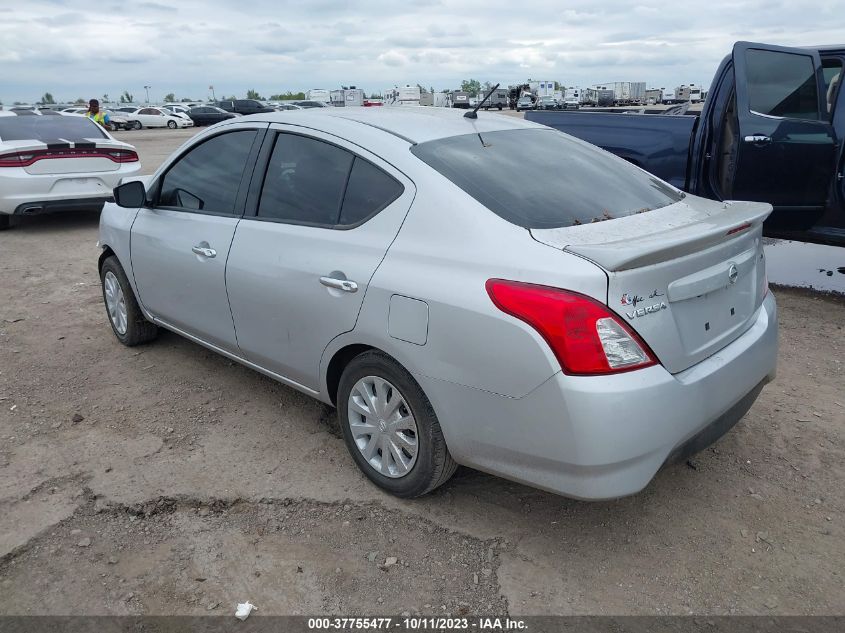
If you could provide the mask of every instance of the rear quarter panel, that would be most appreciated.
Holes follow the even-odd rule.
[[[497,310],[486,292],[485,282],[494,277],[571,289],[604,301],[608,282],[603,271],[582,258],[550,248],[533,240],[527,230],[504,221],[425,165],[413,174],[418,193],[398,235],[369,284],[355,330],[333,340],[323,357],[321,376],[325,376],[325,367],[336,351],[350,344],[368,344],[388,352],[412,373],[517,398],[523,397],[561,369],[549,347],[534,329],[523,322]],[[429,317],[426,343],[421,345],[389,336],[390,300],[395,294],[427,303]]]
[[[619,156],[677,187],[686,190],[690,151],[698,117],[690,115],[648,115],[576,111],[529,111],[524,119],[548,126],[598,146]]]

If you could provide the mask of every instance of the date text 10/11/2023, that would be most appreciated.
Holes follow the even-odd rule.
[[[400,618],[382,617],[324,617],[320,618],[308,618],[308,630],[343,630],[347,631],[364,630],[397,630],[407,631],[428,630],[438,631],[445,630],[471,630],[483,632],[488,631],[519,631],[527,629],[526,624],[523,620],[510,618],[488,617],[469,618],[463,617],[404,617]]]

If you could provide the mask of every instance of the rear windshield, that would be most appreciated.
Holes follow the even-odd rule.
[[[512,223],[525,228],[556,228],[607,220],[660,208],[678,201],[684,196],[667,184],[617,157],[551,129],[521,129],[462,135],[418,144],[410,148],[414,154],[499,216]]]
[[[72,115],[44,116],[33,115],[31,116],[10,116],[0,117],[0,140],[28,140],[55,141],[61,139],[68,141],[89,138],[106,138],[106,135],[99,126],[86,118]]]

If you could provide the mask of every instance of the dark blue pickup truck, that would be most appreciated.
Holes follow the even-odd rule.
[[[792,48],[738,41],[720,65],[700,114],[667,115],[576,111],[529,111],[524,118],[558,129],[606,149],[692,194],[719,200],[751,200],[771,203],[775,210],[765,224],[768,234],[797,236],[814,241],[845,244],[845,151],[845,98],[839,98],[845,55],[845,46]]]

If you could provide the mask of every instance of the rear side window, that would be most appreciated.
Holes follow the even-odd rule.
[[[756,113],[778,117],[815,120],[819,119],[819,99],[813,58],[809,56],[768,50],[748,49],[746,53],[747,81],[750,110]]]
[[[841,59],[831,58],[823,60],[823,69],[825,85],[825,94],[828,113],[832,114],[834,110],[834,106],[842,83],[843,65]]]
[[[405,189],[401,183],[371,163],[337,146],[315,139],[292,134],[279,134],[269,162],[258,210],[258,217],[296,224],[302,224],[333,228],[346,228],[359,225],[375,215],[398,198]]]
[[[92,138],[106,138],[107,136],[100,127],[85,117],[60,115],[54,116],[40,116],[36,115],[24,116],[0,116],[0,140],[37,140],[47,142],[60,142],[59,139],[70,141]]]
[[[489,209],[509,222],[525,228],[555,228],[608,220],[664,207],[680,200],[684,195],[661,180],[604,151],[551,129],[521,129],[462,135],[422,143],[410,148],[414,154]]]
[[[290,134],[278,134],[270,159],[259,204],[258,216],[293,223],[326,226],[336,225],[348,176],[354,158],[352,154],[331,144],[302,136]]]
[[[363,159],[356,157],[349,179],[341,211],[339,224],[347,226],[358,224],[370,218],[386,207],[400,196],[405,188],[399,182],[380,169]]]
[[[244,169],[256,134],[255,130],[242,130],[218,135],[191,149],[174,164],[164,176],[158,205],[218,215],[236,215],[236,200]]]

